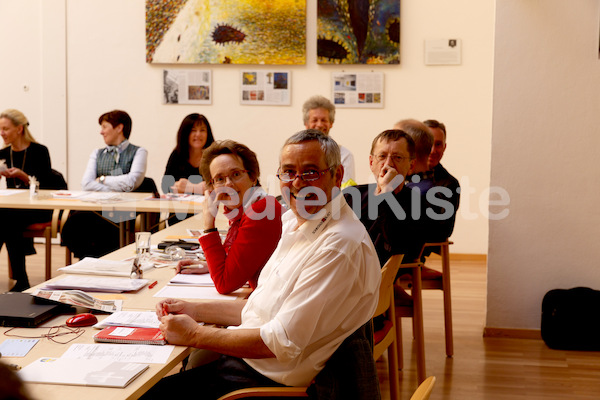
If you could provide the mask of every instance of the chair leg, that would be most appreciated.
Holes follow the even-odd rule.
[[[414,330],[415,343],[417,354],[417,373],[418,383],[420,384],[427,378],[426,373],[423,323],[422,294],[421,267],[415,267],[413,274],[413,287],[411,291],[413,302],[414,312],[413,310]]]
[[[400,398],[399,388],[398,369],[398,352],[397,345],[399,338],[397,335],[397,330],[395,331],[396,336],[388,349],[388,360],[390,388],[390,400],[399,400]],[[391,297],[390,316],[390,320],[396,322],[396,317],[395,317],[393,292],[392,290]]]
[[[72,264],[72,253],[68,247],[66,245],[65,248],[65,266],[68,266]]]
[[[402,370],[403,368],[403,347],[402,324],[402,318],[400,317],[396,317],[396,332],[397,352],[397,356],[398,370]]]
[[[51,228],[47,227],[44,232],[45,242],[45,279],[46,281],[50,279],[52,274],[51,271],[51,261],[52,259],[51,254],[52,242],[51,244],[52,235]]]
[[[453,337],[452,314],[451,295],[450,272],[449,247],[447,244],[441,246],[442,266],[442,278],[443,292],[444,314],[445,332],[446,352],[448,357],[453,357]]]
[[[8,257],[8,279],[11,280],[13,279],[13,275],[12,266],[10,261],[10,257]]]

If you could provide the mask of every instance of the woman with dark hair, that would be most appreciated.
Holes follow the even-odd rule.
[[[4,142],[4,147],[0,151],[0,160],[5,161],[0,168],[0,179],[5,176],[7,188],[29,188],[31,177],[35,177],[41,188],[47,188],[51,178],[51,161],[47,147],[36,142],[29,130],[29,122],[23,113],[17,110],[10,109],[0,113],[0,135]],[[3,227],[0,231],[0,248],[6,243],[12,270],[12,275],[16,282],[11,291],[21,291],[30,288],[25,266],[25,256],[29,254],[35,254],[32,239],[23,238],[23,233],[27,226],[40,222],[51,221],[52,211],[38,210],[27,210],[1,209],[0,216]]]
[[[162,181],[161,186],[163,193],[193,193],[200,194],[204,193],[205,185],[200,174],[199,169],[204,150],[214,142],[214,138],[212,132],[209,122],[205,116],[197,113],[193,113],[186,116],[181,123],[177,135],[177,145],[170,155]]]
[[[203,207],[203,234],[198,238],[206,259],[205,268],[196,268],[182,269],[187,265],[193,264],[191,260],[183,260],[178,264],[177,272],[190,273],[204,273],[208,270],[218,292],[223,294],[233,292],[248,282],[253,290],[257,285],[258,277],[263,267],[275,249],[280,238],[282,225],[281,219],[282,209],[280,204],[273,196],[269,196],[260,186],[259,180],[260,172],[256,154],[244,145],[230,140],[215,142],[205,150],[200,169],[207,185]],[[225,216],[229,219],[229,230],[223,243],[215,226],[215,219],[220,202],[224,207]]]

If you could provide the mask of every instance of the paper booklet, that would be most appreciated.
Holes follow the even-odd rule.
[[[114,278],[110,277],[92,277],[80,275],[65,275],[62,279],[46,282],[44,289],[54,290],[67,289],[77,289],[87,291],[93,291],[119,293],[129,291],[135,291],[140,289],[148,284],[149,280],[145,279]]]
[[[123,327],[117,326],[110,326],[103,329],[94,336],[94,341],[104,343],[136,344],[163,345],[167,343],[160,329],[158,328]]]
[[[26,366],[17,373],[24,382],[71,385],[124,388],[144,372],[150,366],[147,364],[139,364],[127,362],[119,362],[104,360],[70,359],[43,357]]]
[[[104,311],[112,313],[122,309],[123,300],[102,300],[92,296],[80,290],[49,290],[37,289],[31,294],[35,296],[66,304]]]
[[[160,322],[155,311],[119,311],[110,315],[100,322],[93,326],[96,328],[101,329],[110,326],[141,327],[152,328],[159,328]]]
[[[86,257],[77,262],[68,266],[57,269],[66,273],[75,274],[106,275],[113,276],[130,277],[132,268],[132,260],[117,261],[113,260],[107,260],[90,257]],[[142,270],[147,271],[153,268],[155,264],[152,262],[142,263]]]

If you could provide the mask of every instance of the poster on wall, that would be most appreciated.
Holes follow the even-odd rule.
[[[332,85],[333,89],[332,98],[336,108],[383,108],[384,82],[384,78],[383,73],[377,72],[362,73],[348,72],[338,72],[332,74]]]
[[[398,64],[400,60],[400,0],[373,0],[367,1],[333,0],[317,0],[317,59],[319,64]]]
[[[461,65],[462,45],[462,39],[431,39],[425,40],[425,65]]]
[[[241,84],[240,103],[243,105],[290,105],[291,78],[290,71],[242,70],[240,74]]]
[[[187,70],[171,69],[169,70],[163,70],[163,104],[189,104],[208,105],[212,104],[211,70]]]
[[[227,64],[305,64],[306,34],[306,0],[245,0],[227,1],[205,0],[146,0],[146,63]]]

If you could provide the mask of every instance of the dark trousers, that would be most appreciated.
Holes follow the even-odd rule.
[[[119,227],[114,223],[112,223],[96,213],[89,211],[77,211],[70,214],[61,232],[61,238],[62,244],[68,247],[74,254],[76,258],[92,257],[99,258],[119,248],[120,247],[119,232]]]
[[[2,227],[0,230],[0,250],[5,243],[6,245],[11,265],[12,273],[14,279],[23,283],[28,283],[28,279],[25,264],[25,256],[36,253],[33,244],[33,238],[23,238],[23,233],[28,226],[35,223],[52,221],[52,211],[42,210],[2,209],[0,209],[0,221],[2,221]]]
[[[141,400],[158,399],[162,400],[180,398],[188,398],[191,393],[193,398],[202,399],[217,399],[221,396],[235,390],[244,388],[266,386],[273,387],[282,385],[264,376],[253,369],[241,359],[233,357],[222,355],[217,361],[169,376],[162,379],[144,395],[140,398]]]

